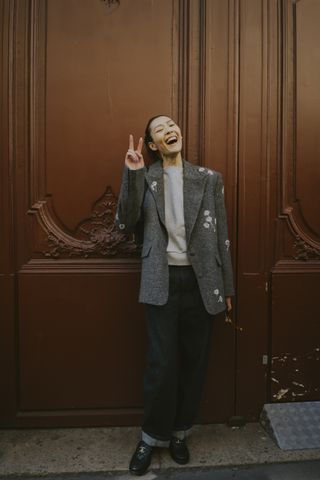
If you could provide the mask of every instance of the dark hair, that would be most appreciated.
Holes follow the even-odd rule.
[[[159,114],[149,119],[146,126],[144,139],[144,143],[148,152],[152,159],[153,160],[155,161],[160,159],[160,157],[157,151],[152,150],[149,145],[149,142],[153,142],[152,135],[151,137],[150,130],[150,126],[153,121],[154,120],[159,117],[166,116],[164,117],[172,118],[171,116],[164,114]]]

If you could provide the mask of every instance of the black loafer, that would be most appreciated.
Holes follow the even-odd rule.
[[[143,475],[147,470],[151,462],[153,447],[147,444],[141,440],[138,444],[130,462],[129,468],[130,472],[136,475]]]
[[[173,437],[172,438],[170,442],[169,449],[172,459],[179,464],[184,464],[188,463],[189,459],[189,451],[185,439],[181,440],[177,438]]]

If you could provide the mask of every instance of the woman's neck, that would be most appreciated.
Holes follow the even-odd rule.
[[[165,168],[171,166],[182,166],[182,159],[181,152],[178,152],[176,155],[172,156],[168,156],[162,155],[163,168]]]

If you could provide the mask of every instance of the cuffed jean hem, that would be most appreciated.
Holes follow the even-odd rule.
[[[156,438],[151,436],[142,430],[141,435],[141,439],[148,445],[154,447],[169,447],[170,441],[171,440],[160,440]],[[183,440],[187,438],[190,434],[192,430],[192,426],[186,430],[176,430],[172,432],[172,436],[179,439],[179,440]]]
[[[185,430],[175,430],[172,432],[172,436],[181,440],[183,440],[187,438],[191,433],[192,429],[192,427],[189,428]]]
[[[141,439],[148,445],[154,447],[168,447],[170,442],[170,440],[160,440],[156,438],[151,436],[142,430],[141,435]]]

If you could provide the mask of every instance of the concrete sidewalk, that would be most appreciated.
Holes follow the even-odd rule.
[[[24,475],[31,476],[88,473],[127,472],[130,459],[139,437],[140,429],[136,427],[111,427],[107,428],[76,428],[54,429],[0,430],[0,477]],[[258,423],[250,423],[239,429],[232,428],[220,424],[195,426],[188,443],[190,448],[191,460],[187,466],[179,466],[172,461],[166,449],[157,449],[154,454],[150,470],[180,469],[194,467],[214,467],[251,465],[320,459],[320,449],[285,451],[280,450]]]

